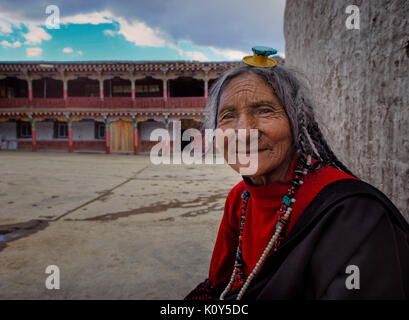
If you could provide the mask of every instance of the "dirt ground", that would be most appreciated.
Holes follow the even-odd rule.
[[[153,165],[148,156],[91,154],[77,153],[0,151],[0,299],[182,299],[189,291],[206,278],[212,252],[227,193],[242,178],[226,165]],[[57,265],[60,271],[60,290],[46,289],[45,283],[48,276],[45,271],[48,265]]]

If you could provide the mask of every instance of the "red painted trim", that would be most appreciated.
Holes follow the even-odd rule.
[[[120,110],[125,109],[139,108],[143,109],[147,108],[160,109],[173,109],[177,108],[196,109],[200,111],[205,108],[206,100],[204,96],[200,97],[166,97],[166,92],[163,97],[136,97],[133,101],[131,97],[104,97],[102,102],[100,97],[67,97],[66,99],[60,98],[34,98],[31,100],[27,98],[0,98],[0,110],[3,108],[24,108],[31,107],[35,109],[39,109],[74,108],[78,108],[83,110],[103,108],[116,109]]]
[[[35,152],[37,151],[36,136],[36,130],[32,130],[32,151]]]
[[[110,154],[110,131],[108,130],[106,130],[106,154]]]
[[[165,154],[168,155],[170,154],[170,139],[169,132],[167,129],[166,133],[165,144]]]
[[[134,153],[136,156],[139,152],[138,147],[138,131],[136,128],[134,131]]]
[[[68,139],[69,151],[70,153],[73,152],[73,146],[72,133],[72,129],[69,129],[68,132]]]

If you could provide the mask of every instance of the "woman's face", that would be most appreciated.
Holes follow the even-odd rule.
[[[223,132],[228,129],[232,129],[237,133],[237,129],[246,129],[246,156],[253,149],[253,145],[250,146],[250,129],[258,129],[258,147],[256,151],[258,160],[256,173],[248,176],[255,185],[264,185],[276,180],[284,179],[290,162],[290,153],[292,141],[290,125],[286,113],[271,89],[262,78],[252,73],[248,73],[232,79],[223,91],[220,97],[219,108],[217,116],[217,128]],[[228,139],[223,139],[224,147],[224,157],[228,162]],[[229,164],[232,168],[238,172],[241,167],[246,167],[236,161],[236,164]]]

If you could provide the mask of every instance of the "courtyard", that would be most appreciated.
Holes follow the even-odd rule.
[[[47,152],[0,151],[0,299],[181,299],[206,277],[227,193],[242,178],[225,164],[199,165],[153,165],[147,155],[132,155]],[[60,273],[60,289],[46,289],[45,283],[49,274],[44,272],[49,264],[58,266]]]

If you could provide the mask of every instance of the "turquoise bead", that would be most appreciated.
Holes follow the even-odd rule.
[[[252,47],[252,51],[256,54],[262,55],[267,57],[273,54],[276,54],[277,52],[277,50],[273,48],[269,47],[259,46],[255,46],[257,47]]]
[[[282,205],[283,204],[287,206],[290,206],[291,204],[291,199],[286,195],[285,195],[282,201]]]

